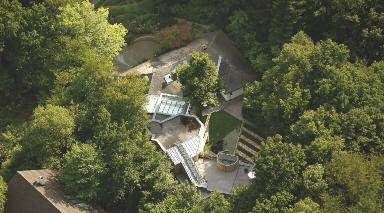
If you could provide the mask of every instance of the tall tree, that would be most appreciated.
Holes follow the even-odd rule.
[[[306,168],[303,172],[303,184],[305,191],[305,193],[309,196],[313,198],[316,198],[316,200],[320,200],[320,199],[319,195],[323,193],[327,189],[328,185],[325,180],[324,177],[325,170],[322,164],[313,164],[315,165],[310,165],[306,167]]]
[[[381,199],[383,195],[382,188],[382,177],[372,161],[367,160],[363,156],[359,154],[342,153],[334,156],[330,163],[326,165],[326,178],[330,187],[329,193],[332,199],[339,199],[339,205],[331,204],[330,206],[336,206],[341,205],[344,209],[348,208],[352,211],[357,211],[380,212],[382,209]],[[327,203],[331,201],[326,198]]]
[[[200,107],[212,106],[216,105],[218,101],[217,96],[217,92],[219,92],[219,79],[215,64],[206,53],[193,52],[190,60],[189,64],[181,66],[177,68],[178,77],[180,82],[183,86],[183,95],[189,98],[192,103]]]
[[[35,109],[33,114],[33,118],[26,128],[24,136],[21,140],[22,144],[22,152],[17,154],[13,167],[18,168],[18,167],[25,168],[38,168],[45,167],[58,168],[60,165],[64,155],[70,148],[74,141],[73,137],[73,133],[75,126],[73,115],[65,108],[48,104],[46,107],[41,106]]]
[[[2,61],[6,68],[7,75],[14,81],[13,90],[20,92],[30,92],[34,95],[38,95],[43,102],[49,94],[49,91],[53,86],[56,74],[69,69],[77,67],[81,67],[84,58],[74,60],[73,55],[82,54],[78,51],[84,51],[84,48],[68,48],[68,43],[74,43],[84,45],[91,50],[95,50],[100,56],[110,61],[115,57],[124,44],[124,36],[127,30],[120,24],[109,24],[107,19],[108,11],[104,9],[95,10],[92,4],[87,1],[81,3],[77,0],[56,1],[33,1],[21,8],[22,12],[18,13],[18,7],[13,8],[9,13],[14,9],[18,14],[13,22],[9,21],[5,28],[17,28],[10,24],[16,23],[18,19],[23,20],[18,28],[20,33],[11,33],[5,37],[5,45],[3,54]]]
[[[288,212],[305,213],[319,213],[320,211],[320,205],[315,202],[309,198],[304,198],[306,199],[303,199],[294,204],[294,207]]]
[[[94,49],[98,52],[100,56],[107,58],[108,60],[112,60],[120,51],[124,42],[124,36],[128,31],[120,24],[110,24],[108,21],[108,9],[104,8],[98,8],[96,11],[93,4],[87,1],[84,1],[80,3],[69,4],[61,8],[58,17],[58,23],[60,34],[85,42],[89,48]]]
[[[72,147],[71,151],[65,154],[64,159],[63,165],[60,169],[60,178],[64,185],[64,188],[66,192],[75,198],[87,200],[92,200],[96,199],[100,197],[101,185],[101,178],[105,170],[105,166],[98,152],[92,145],[86,144],[79,144]]]
[[[281,191],[283,192],[278,192],[270,197],[268,198],[264,198],[258,199],[256,200],[256,204],[251,211],[256,212],[275,212],[273,213],[282,212],[287,212],[291,208],[294,197],[293,195],[285,191]]]
[[[218,192],[212,192],[209,197],[205,199],[202,199],[199,205],[199,209],[203,210],[202,211],[202,212],[221,213],[229,213],[230,211],[230,204],[226,198],[225,199],[224,195]]]
[[[282,138],[279,134],[275,136],[267,138],[267,139],[263,145],[263,147],[255,161],[254,171],[256,175],[255,181],[255,185],[262,184],[261,193],[268,194],[284,191],[289,192],[296,191],[302,182],[301,174],[307,164],[304,151],[300,145],[295,145],[282,142]]]
[[[103,204],[108,207],[116,206],[134,211],[146,204],[157,203],[166,197],[174,188],[176,183],[171,172],[171,163],[164,153],[160,152],[148,139],[147,135],[138,136],[137,132],[135,138],[132,138],[132,133],[127,129],[122,128],[118,129],[110,128],[108,132],[103,136],[99,137],[99,140],[104,138],[109,141],[109,148],[104,148],[103,153],[104,161],[108,169],[102,181],[109,184],[102,186],[103,193],[101,197]]]
[[[149,210],[151,211],[150,212],[162,213],[171,212],[181,213],[186,212],[190,212],[198,206],[198,203],[200,199],[200,197],[199,193],[195,187],[188,184],[182,184],[178,186],[177,186],[173,193],[162,201]]]
[[[331,40],[321,41],[315,44],[311,40],[306,34],[300,32],[292,38],[291,43],[285,44],[280,53],[274,60],[276,65],[265,72],[261,81],[257,81],[246,88],[245,102],[245,106],[254,111],[254,116],[265,120],[270,128],[271,132],[287,133],[287,127],[298,119],[306,110],[315,109],[322,106],[326,109],[335,108],[336,112],[340,112],[345,113],[354,108],[366,106],[374,106],[379,109],[383,108],[384,101],[383,84],[378,77],[370,68],[358,63],[353,64],[348,62],[349,52],[345,46],[337,44]]]

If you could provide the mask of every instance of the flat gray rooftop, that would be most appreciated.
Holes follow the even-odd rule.
[[[250,167],[240,165],[236,170],[231,172],[227,172],[219,171],[216,166],[216,160],[199,159],[195,164],[200,174],[207,182],[207,190],[212,191],[216,191],[227,194],[230,194],[234,188],[241,185],[245,185],[250,183],[248,175],[245,171],[247,168],[250,172]]]
[[[189,126],[182,123],[181,118],[184,116],[178,116],[161,124],[157,122],[152,121],[149,125],[149,128],[152,133],[156,135],[157,136],[153,139],[157,139],[165,149],[171,148],[172,147],[177,143],[183,142],[198,136],[198,135],[200,127],[199,125],[197,129],[191,129]],[[195,122],[198,124],[196,120]]]

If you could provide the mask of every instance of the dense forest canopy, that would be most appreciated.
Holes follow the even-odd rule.
[[[0,175],[0,213],[5,202],[6,182],[18,170],[48,168],[58,170],[67,194],[84,201],[95,202],[111,212],[133,211],[151,212],[383,212],[384,145],[384,2],[380,0],[256,0],[252,1],[238,0],[136,0],[117,0],[95,1],[96,7],[87,1],[75,0],[55,0],[37,1],[0,0]],[[213,194],[207,199],[203,199],[195,187],[177,182],[172,173],[173,167],[167,156],[156,148],[145,129],[148,119],[143,107],[149,82],[134,73],[117,79],[113,60],[126,43],[139,33],[150,33],[172,22],[173,18],[182,18],[197,23],[211,25],[226,32],[237,44],[260,78],[246,86],[244,98],[244,114],[267,138],[255,161],[254,171],[257,176],[252,184],[237,188],[232,195]],[[204,54],[194,53],[193,63],[177,69],[186,91],[198,102],[208,97],[212,106],[217,102],[215,93],[219,88],[214,66]],[[209,78],[201,78],[200,67],[204,67]]]
[[[98,5],[112,6],[116,13],[116,19],[124,18],[133,21],[135,27],[139,24],[150,29],[156,28],[155,23],[163,24],[168,22],[170,16],[178,17],[204,24],[212,24],[227,31],[238,44],[257,70],[262,71],[271,66],[271,59],[278,54],[283,43],[288,42],[292,36],[302,29],[316,42],[322,40],[331,39],[336,42],[346,44],[351,51],[351,60],[363,60],[369,63],[380,60],[384,57],[383,4],[381,0],[263,0],[216,0],[212,1],[198,0],[140,0],[136,1],[118,0],[99,0]],[[141,12],[132,17],[125,15],[124,9],[132,13],[137,10]]]

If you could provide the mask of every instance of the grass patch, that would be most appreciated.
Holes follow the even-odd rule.
[[[220,112],[213,113],[210,119],[209,128],[209,140],[207,144],[206,145],[206,149],[210,150],[212,146],[216,144],[220,141],[229,133],[240,126],[242,122],[236,118],[224,111],[218,111]]]

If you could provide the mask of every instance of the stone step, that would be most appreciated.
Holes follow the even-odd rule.
[[[265,141],[264,140],[263,138],[252,131],[243,126],[242,128],[242,132],[243,131],[250,135],[256,139],[260,141],[259,142]]]
[[[237,155],[242,159],[243,159],[247,162],[253,162],[252,158],[251,158],[242,152],[238,150],[236,150],[235,154],[236,152],[236,156]]]
[[[240,146],[238,146],[237,149],[240,153],[241,152],[250,158],[251,158],[252,160],[254,155],[252,153]]]
[[[251,147],[247,146],[247,144],[243,143],[241,142],[243,141],[239,141],[237,145],[239,149],[239,147],[240,147],[245,150],[253,157],[257,155],[257,151],[255,150]]]
[[[240,161],[244,163],[250,163],[248,160],[243,157],[242,157],[238,155],[236,156],[238,156]]]
[[[239,140],[243,140],[249,147],[256,151],[260,151],[261,150],[261,146],[256,142],[252,140],[251,140],[243,135],[242,134],[239,138]]]

